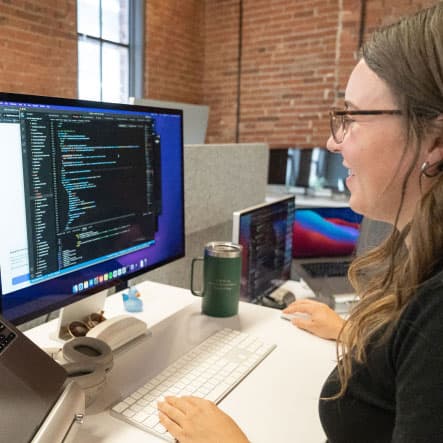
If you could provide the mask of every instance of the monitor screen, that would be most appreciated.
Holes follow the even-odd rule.
[[[354,254],[359,237],[362,215],[356,213],[349,207],[314,207],[310,208],[297,208],[295,215],[293,246],[293,258],[310,257],[345,256],[350,256]]]
[[[302,149],[292,148],[288,150],[288,158],[286,172],[286,185],[292,186],[317,189],[320,188],[328,188],[340,192],[345,192],[345,188],[344,184],[348,173],[347,169],[342,164],[343,160],[342,156],[329,151],[325,148]]]
[[[241,299],[252,302],[259,302],[264,296],[268,295],[290,278],[292,257],[292,237],[295,208],[294,196],[290,196],[242,210],[233,213],[233,242],[243,245],[241,288]]]
[[[0,202],[2,209],[0,224],[0,304],[2,315],[15,323],[20,323],[74,302],[108,287],[120,284],[139,274],[184,256],[183,111],[176,110],[12,94],[0,94]]]

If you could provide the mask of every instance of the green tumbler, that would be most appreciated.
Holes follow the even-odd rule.
[[[242,246],[228,242],[210,242],[205,246],[204,253],[204,257],[200,257],[192,259],[191,274],[191,290],[192,294],[203,297],[202,304],[202,312],[207,315],[217,317],[229,317],[237,314],[239,305],[241,273]],[[197,261],[203,261],[203,288],[201,292],[194,289],[194,266]]]

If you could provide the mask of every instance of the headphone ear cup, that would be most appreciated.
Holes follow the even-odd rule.
[[[64,364],[63,366],[69,378],[74,381],[81,387],[85,394],[85,398],[86,406],[89,406],[103,389],[106,381],[106,372],[103,366],[98,366],[91,362],[89,363],[85,361],[83,362],[73,362]]]
[[[104,388],[106,380],[106,374],[113,366],[113,356],[111,348],[104,341],[90,337],[79,337],[66,342],[62,349],[62,356],[65,362],[63,366],[71,380],[76,381],[85,393],[86,406],[90,405]]]
[[[65,343],[62,350],[64,359],[69,362],[75,362],[88,364],[92,363],[103,368],[107,373],[113,366],[113,356],[112,351],[108,344],[103,341],[96,338],[88,337],[77,337]]]

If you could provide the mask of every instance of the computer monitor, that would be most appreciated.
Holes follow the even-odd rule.
[[[201,105],[179,102],[157,100],[149,98],[135,98],[131,97],[129,102],[137,105],[152,106],[156,107],[177,109],[181,109],[183,112],[184,136],[183,134],[184,144],[204,144],[205,142],[208,123],[209,111],[209,106],[205,105]]]
[[[303,188],[313,188],[311,189],[326,188],[336,192],[345,192],[344,182],[348,174],[347,169],[342,165],[343,160],[342,156],[329,151],[325,148],[302,149],[292,148],[288,150],[285,185]]]
[[[184,237],[183,128],[181,110],[176,110],[2,93],[0,97],[0,203],[2,210],[0,221],[0,312],[7,319],[18,324],[90,296],[112,286],[125,286],[128,280],[140,274],[184,256]]]
[[[290,278],[292,257],[292,238],[295,209],[295,201],[294,196],[288,196],[239,211],[233,212],[233,242],[243,246],[242,261],[241,294],[241,299],[250,302],[259,303],[263,297],[268,295]]]

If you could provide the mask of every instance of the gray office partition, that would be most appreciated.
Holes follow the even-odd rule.
[[[208,242],[213,240],[232,241],[232,215],[234,211],[238,210],[264,202],[266,197],[267,175],[269,152],[268,145],[263,143],[249,143],[247,144],[219,144],[185,145],[184,156],[186,256],[182,259],[147,273],[135,279],[134,283],[147,279],[153,281],[181,287],[189,288],[189,276],[191,259],[202,254],[204,245]]]

